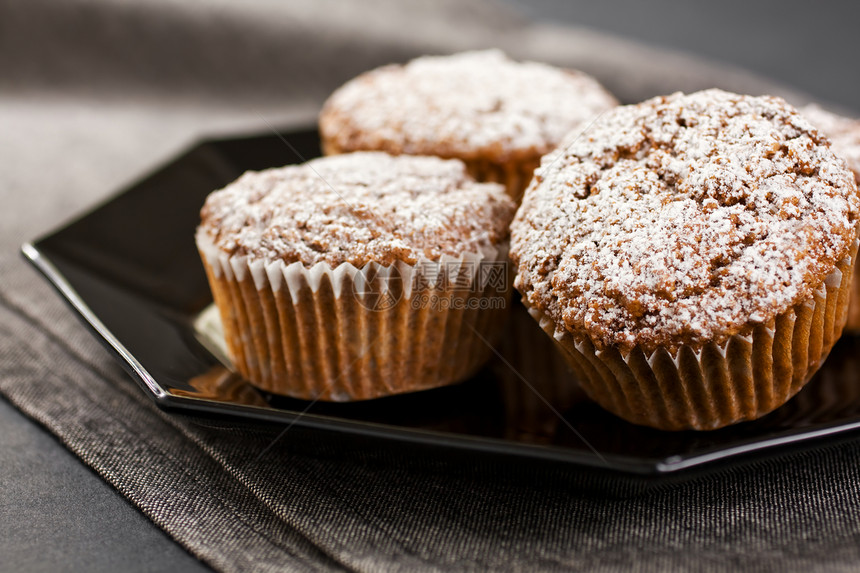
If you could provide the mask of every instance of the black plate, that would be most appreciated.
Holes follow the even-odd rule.
[[[376,439],[375,445],[427,446],[442,453],[484,454],[522,462],[524,458],[564,464],[572,472],[594,472],[661,483],[669,476],[690,475],[692,469],[711,470],[731,461],[753,460],[794,447],[815,447],[860,428],[860,386],[857,375],[860,339],[844,336],[816,378],[792,401],[762,419],[711,432],[663,432],[630,425],[587,401],[570,383],[570,377],[543,333],[515,302],[505,344],[498,349],[500,356],[470,381],[452,387],[360,403],[344,404],[310,403],[264,394],[224,368],[193,324],[212,299],[192,237],[205,196],[248,170],[292,163],[319,155],[319,140],[314,130],[205,141],[90,213],[45,238],[23,246],[23,253],[51,282],[156,402],[165,409],[213,415],[233,423],[239,418],[285,422],[337,438]]]

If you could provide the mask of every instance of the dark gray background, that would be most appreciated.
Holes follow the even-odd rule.
[[[860,66],[858,62],[860,4],[848,1],[822,1],[818,2],[759,0],[684,1],[680,0],[604,0],[600,2],[548,0],[505,0],[520,11],[533,18],[564,24],[591,27],[637,41],[688,52],[743,67],[837,104],[860,112]]]
[[[860,88],[860,76],[856,62],[858,5],[850,2],[815,3],[791,2],[707,2],[655,1],[567,2],[540,0],[530,3],[508,0],[523,15],[557,24],[591,27],[655,45],[685,51],[742,66],[848,108],[860,110],[856,94]],[[0,560],[0,569],[12,571],[57,570],[115,571],[200,570],[207,569],[168,538],[103,481],[69,454],[55,439],[0,399]]]

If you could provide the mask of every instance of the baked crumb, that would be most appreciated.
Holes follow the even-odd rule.
[[[586,333],[599,348],[614,345],[628,349],[638,345],[647,349],[720,341],[758,323],[764,323],[806,298],[848,252],[856,236],[860,203],[853,175],[833,153],[826,139],[808,120],[779,98],[740,96],[716,89],[685,95],[680,93],[609,111],[572,144],[545,157],[512,226],[512,257],[519,271],[515,284],[529,302],[547,314],[559,329]]]
[[[500,184],[478,183],[468,176],[462,161],[418,156],[393,157],[382,152],[364,152],[320,158],[304,164],[246,173],[233,183],[209,196],[202,210],[199,233],[204,233],[215,246],[229,255],[248,255],[269,261],[300,262],[308,266],[323,262],[333,266],[348,262],[359,268],[372,260],[385,266],[400,261],[413,264],[422,257],[437,261],[442,255],[456,256],[496,245],[506,239],[515,207]]]
[[[369,149],[398,154],[434,155],[467,159],[481,158],[499,162],[541,156],[560,144],[570,131],[585,124],[604,111],[617,105],[617,101],[594,79],[583,73],[533,62],[515,62],[496,49],[443,56],[424,56],[403,65],[390,65],[363,74],[336,90],[325,104],[320,116],[320,128],[324,140],[329,140],[341,151]]]

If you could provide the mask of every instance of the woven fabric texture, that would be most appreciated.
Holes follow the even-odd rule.
[[[422,54],[498,45],[515,57],[545,60],[593,72],[624,101],[714,85],[747,92],[772,91],[803,98],[741,72],[641,47],[592,32],[530,24],[491,3],[477,2],[334,2],[294,5],[257,0],[247,3],[212,2],[207,7],[170,0],[130,5],[110,0],[55,2],[0,3],[0,155],[0,248],[0,394],[47,430],[192,554],[220,571],[341,570],[667,570],[760,571],[853,570],[860,562],[860,444],[854,441],[746,466],[620,500],[576,489],[556,474],[519,479],[479,472],[468,461],[418,467],[382,453],[346,456],[307,446],[308,435],[275,427],[217,424],[159,411],[48,286],[15,252],[19,244],[57,225],[204,135],[267,130],[267,125],[309,125],[329,91],[365,69]],[[378,16],[358,27],[355,18],[369,10]]]

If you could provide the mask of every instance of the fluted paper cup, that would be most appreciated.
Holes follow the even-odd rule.
[[[228,352],[236,370],[259,388],[270,392],[308,400],[344,401],[361,400],[442,386],[463,380],[480,368],[490,355],[490,344],[500,332],[510,297],[510,281],[507,275],[506,246],[433,261],[425,258],[412,265],[400,262],[387,267],[371,262],[360,269],[346,262],[333,268],[323,262],[309,268],[300,263],[256,260],[246,256],[229,256],[212,246],[201,233],[197,234],[198,247],[221,318]]]
[[[855,258],[858,243],[855,239],[851,251],[815,289],[810,297],[778,315],[768,323],[751,325],[740,334],[729,337],[723,344],[710,343],[698,346],[681,345],[675,353],[660,347],[648,353],[638,346],[627,352],[614,347],[598,350],[587,335],[558,329],[549,317],[534,307],[528,309],[544,331],[554,339],[575,372],[583,390],[605,409],[633,423],[666,430],[698,429],[705,430],[720,428],[740,421],[756,419],[784,404],[802,388],[816,372],[841,334],[846,321]]]

